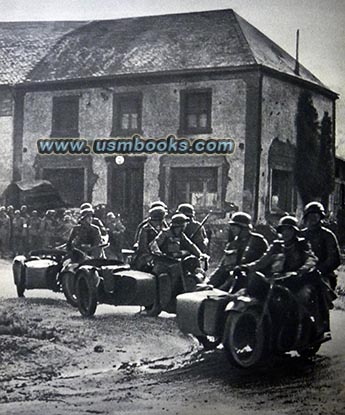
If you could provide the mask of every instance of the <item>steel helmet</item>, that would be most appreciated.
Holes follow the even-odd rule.
[[[151,203],[150,208],[151,209],[155,207],[163,207],[167,212],[168,210],[168,206],[163,202],[159,200],[157,201],[155,201]]]
[[[91,209],[94,213],[94,209],[91,203],[84,203],[80,206],[80,210],[81,212],[86,209]]]
[[[250,228],[252,228],[252,219],[250,215],[244,212],[235,212],[230,219],[229,224],[232,225],[237,225],[241,227]]]
[[[280,219],[277,227],[277,231],[280,232],[281,232],[282,228],[287,227],[293,228],[294,230],[298,232],[300,230],[298,225],[298,221],[296,217],[288,215],[289,216],[285,216]]]
[[[306,205],[304,209],[303,215],[304,219],[309,213],[316,213],[320,215],[323,219],[326,215],[324,207],[320,202],[316,201],[312,201]]]
[[[185,215],[190,218],[195,216],[195,211],[193,205],[186,203],[182,204],[180,204],[177,209],[177,212],[181,213]]]
[[[149,211],[149,216],[151,220],[153,220],[162,221],[166,215],[166,209],[162,206],[158,206],[151,208]]]
[[[171,225],[171,226],[175,227],[184,226],[187,221],[188,221],[188,217],[185,215],[181,213],[177,213],[179,214],[175,214],[172,216]]]

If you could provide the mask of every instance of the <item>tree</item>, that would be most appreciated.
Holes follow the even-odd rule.
[[[329,116],[328,112],[325,112],[323,118],[321,122],[320,145],[319,165],[320,167],[320,195],[323,203],[327,206],[328,202],[328,198],[334,189],[335,185],[335,162],[333,142],[332,129],[332,122]]]
[[[313,104],[311,94],[304,90],[299,96],[296,120],[297,137],[296,142],[295,180],[298,191],[304,204],[321,197],[320,190],[320,148],[319,129],[318,114]]]

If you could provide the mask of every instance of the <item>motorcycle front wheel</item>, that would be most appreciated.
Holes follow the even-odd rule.
[[[62,289],[68,303],[74,307],[78,307],[77,297],[75,292],[76,288],[76,277],[74,273],[70,272],[65,272],[61,277],[61,281]]]
[[[233,365],[242,368],[249,368],[257,366],[263,360],[265,351],[265,346],[264,325],[261,320],[261,313],[259,309],[255,308],[249,308],[246,310],[241,312],[235,311],[230,311],[226,320],[225,328],[223,338],[224,349],[229,362]]]
[[[77,279],[76,284],[76,295],[78,308],[81,314],[86,317],[90,317],[94,315],[97,307],[97,288],[92,278],[85,272],[80,272]]]

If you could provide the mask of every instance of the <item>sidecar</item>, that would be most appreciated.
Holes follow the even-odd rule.
[[[177,317],[177,324],[182,332],[194,335],[206,349],[210,349],[214,348],[220,343],[222,338],[226,315],[224,311],[232,296],[224,291],[210,287],[202,291],[190,292],[178,295],[176,299],[177,301],[176,313]]]
[[[91,261],[87,264],[83,264],[78,270],[76,276],[76,294],[79,311],[83,315],[88,317],[94,314],[98,304],[108,304],[117,306],[122,305],[137,305],[145,307],[146,314],[150,316],[158,316],[162,310],[172,313],[176,312],[176,296],[181,293],[191,288],[191,284],[187,284],[182,277],[183,272],[182,270],[181,261],[173,260],[167,265],[162,266],[161,260],[158,259],[152,273],[144,272],[131,269],[130,265],[113,260],[100,259]]]
[[[20,255],[16,256],[13,261],[12,267],[15,285],[16,285],[18,297],[23,297],[25,290],[32,289],[48,289],[57,292],[62,291],[60,280],[56,278],[63,266],[63,259],[65,255],[65,251],[55,250],[42,250],[31,252],[28,256]]]

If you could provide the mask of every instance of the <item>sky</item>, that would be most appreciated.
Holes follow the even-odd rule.
[[[296,30],[300,29],[300,39],[299,56],[300,62],[332,90],[340,94],[340,98],[337,102],[337,153],[345,159],[345,0],[176,0],[170,1],[156,0],[5,0],[0,0],[0,21],[66,20],[114,19],[124,17],[164,14],[231,8],[265,34],[294,57]]]

